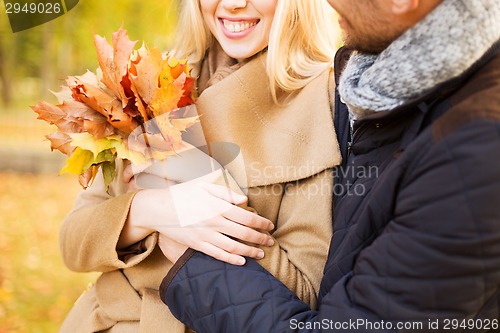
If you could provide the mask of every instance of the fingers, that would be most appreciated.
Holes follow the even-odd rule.
[[[264,250],[254,247],[252,247],[234,240],[224,235],[216,232],[211,240],[211,244],[218,247],[231,254],[237,255],[244,256],[256,259],[262,259],[264,256]]]
[[[222,249],[210,243],[205,242],[198,245],[195,250],[202,252],[218,260],[234,265],[243,266],[246,262],[244,257],[234,254],[229,253]]]
[[[254,229],[258,229],[265,230],[269,231],[274,229],[274,224],[269,220],[263,217],[251,212],[236,206],[231,209],[224,212],[222,216],[230,220]]]
[[[203,187],[211,194],[216,197],[224,200],[235,205],[245,204],[248,200],[246,196],[239,194],[224,186],[217,185],[211,184],[204,184]]]
[[[127,164],[125,168],[124,169],[122,177],[123,177],[123,182],[128,184],[133,177],[134,176],[131,164]]]
[[[175,184],[176,183],[165,178],[159,177],[153,174],[151,174],[147,172],[141,172],[143,173],[136,174],[134,178],[136,183],[137,183],[138,187],[146,189],[164,189]]]
[[[138,174],[142,172],[148,168],[151,164],[150,163],[138,164],[132,164],[129,162],[127,163],[126,163],[124,168],[122,177],[124,183],[128,183]]]
[[[267,246],[271,246],[274,245],[274,240],[270,235],[260,232],[248,227],[223,218],[219,219],[216,227],[219,232],[224,234],[246,242]]]

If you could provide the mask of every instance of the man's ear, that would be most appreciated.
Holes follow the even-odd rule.
[[[398,15],[403,15],[408,13],[414,10],[419,6],[420,0],[392,0],[392,10],[393,14]]]

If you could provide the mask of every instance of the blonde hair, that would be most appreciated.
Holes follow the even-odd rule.
[[[276,101],[277,88],[290,93],[299,90],[326,70],[332,66],[334,54],[339,45],[338,32],[333,9],[327,4],[326,0],[278,0],[269,39],[267,59],[267,72],[273,97]],[[209,29],[205,24],[198,0],[183,0],[178,26],[176,45],[173,53],[176,57],[187,58],[190,63],[200,63],[214,39]]]

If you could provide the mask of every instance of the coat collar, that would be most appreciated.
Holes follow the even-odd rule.
[[[196,104],[205,137],[209,145],[218,142],[226,142],[237,145],[244,160],[244,166],[227,167],[239,184],[246,184],[250,187],[288,182],[309,177],[339,164],[341,159],[334,129],[329,88],[333,89],[334,83],[329,72],[325,72],[293,96],[288,97],[285,105],[276,105],[273,101],[266,73],[266,53],[263,53],[215,84],[205,89],[199,98]]]

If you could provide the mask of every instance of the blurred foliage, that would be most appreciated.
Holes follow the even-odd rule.
[[[0,1],[0,104],[26,105],[48,95],[48,89],[57,90],[63,79],[70,75],[81,75],[88,69],[93,71],[98,67],[92,35],[98,34],[110,40],[112,33],[122,26],[127,30],[132,40],[144,40],[148,45],[155,46],[166,51],[171,44],[177,16],[177,0],[122,0],[118,1],[80,0],[79,4],[66,14],[45,24],[17,33],[12,33],[5,10],[4,3]]]
[[[176,21],[178,0],[122,0],[118,1],[80,0],[78,5],[66,14],[48,23],[22,32],[12,33],[5,10],[4,3],[0,0],[0,170],[2,159],[2,149],[21,151],[32,159],[31,153],[43,151],[51,155],[48,141],[44,143],[44,135],[54,130],[36,119],[36,115],[28,106],[43,98],[55,103],[55,98],[49,94],[49,89],[57,91],[67,75],[81,75],[87,70],[94,71],[98,66],[92,35],[98,34],[110,40],[111,34],[121,26],[127,29],[132,40],[144,40],[147,44],[167,51],[172,41],[172,34]],[[97,274],[84,274],[71,272],[63,265],[58,248],[58,232],[65,215],[69,212],[77,194],[81,189],[75,177],[58,177],[55,170],[52,175],[44,174],[36,175],[0,172],[0,333],[57,332],[64,318],[78,297],[96,278]]]
[[[37,175],[6,173],[0,173],[0,236],[0,333],[14,332],[18,333],[31,332],[57,332],[64,318],[78,297],[96,278],[96,274],[84,274],[71,272],[64,266],[58,250],[58,231],[65,215],[70,210],[76,195],[80,190],[78,183],[74,177],[62,177],[47,175]]]

